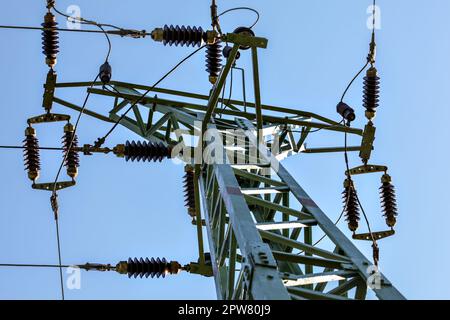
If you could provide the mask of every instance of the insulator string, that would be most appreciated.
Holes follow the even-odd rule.
[[[172,147],[168,147],[161,143],[142,141],[144,142],[138,141],[139,142],[131,141],[127,141],[125,145],[124,152],[125,160],[135,162],[133,161],[141,162],[161,162],[163,159],[172,157],[171,156]]]
[[[196,46],[200,47],[205,43],[207,39],[207,35],[205,31],[201,27],[181,26],[165,25],[163,29],[162,40],[164,45],[173,46],[185,46],[189,47],[190,46],[194,47]]]

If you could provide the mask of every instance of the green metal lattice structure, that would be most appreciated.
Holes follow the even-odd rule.
[[[112,101],[113,107],[107,114],[98,110],[84,110],[84,114],[112,124],[120,119],[121,112],[142,97],[142,90],[151,92],[132,108],[133,114],[123,117],[120,124],[147,140],[168,145],[180,144],[197,151],[210,147],[223,151],[225,163],[187,163],[194,168],[194,178],[196,208],[193,223],[197,230],[199,258],[198,264],[193,264],[191,272],[214,277],[218,299],[366,299],[369,284],[376,276],[379,286],[373,289],[378,299],[405,299],[402,295],[382,273],[371,273],[373,265],[327,216],[279,161],[293,154],[343,152],[344,147],[316,148],[309,149],[304,146],[311,130],[319,129],[364,137],[364,130],[351,128],[313,113],[276,106],[262,105],[260,95],[258,60],[258,50],[267,46],[267,39],[243,35],[227,34],[225,39],[234,46],[229,57],[209,95],[204,95],[115,81],[110,83],[117,91],[105,90],[100,82],[91,87],[91,82],[67,83],[47,82],[44,100],[80,112],[82,107],[57,97],[64,88],[81,88]],[[255,102],[221,99],[220,95],[226,79],[234,65],[239,49],[243,45],[251,46],[254,94]],[[212,141],[201,141],[195,145],[189,145],[189,136],[196,136],[209,128],[221,133]],[[324,234],[335,246],[331,251],[313,243],[313,235]],[[347,147],[348,152],[372,150],[372,144],[363,141],[360,146]],[[275,152],[274,144],[266,143],[267,137],[276,134],[279,142]],[[233,133],[223,140],[221,134],[232,129]],[[205,254],[205,237],[208,243],[210,255]],[[254,158],[249,154],[252,148],[258,150]],[[217,108],[218,104],[225,104],[226,108]],[[301,209],[295,209],[300,204]]]

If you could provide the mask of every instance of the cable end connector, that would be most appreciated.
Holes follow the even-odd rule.
[[[105,137],[101,137],[103,138],[98,138],[94,144],[95,149],[96,148],[99,148],[105,143],[106,139]]]
[[[380,251],[378,245],[376,241],[374,241],[372,246],[373,252],[373,258],[375,266],[378,266],[379,260],[379,255]]]
[[[146,30],[142,30],[126,29],[122,29],[118,30],[114,30],[108,31],[108,34],[118,35],[122,37],[130,37],[135,39],[144,38],[148,35],[149,35]]]
[[[211,11],[211,18],[213,30],[217,30],[219,34],[222,34],[222,31],[220,25],[218,13],[218,8],[215,0],[212,0],[211,7],[210,5]]]
[[[86,264],[76,266],[87,271],[101,271],[99,272],[114,271],[115,269],[115,267],[110,264],[104,264],[90,263],[86,263]]]
[[[372,65],[374,65],[376,61],[376,53],[377,55],[376,47],[377,47],[375,39],[375,35],[373,32],[372,37],[372,39],[370,45],[369,53],[367,59],[368,62]]]
[[[55,2],[57,1],[53,0],[47,0],[47,3],[46,8],[49,10],[55,7]]]
[[[50,199],[52,210],[53,211],[55,220],[58,220],[58,215],[59,217],[58,211],[59,213],[59,207],[57,199],[58,196],[56,192],[54,192],[51,197]]]

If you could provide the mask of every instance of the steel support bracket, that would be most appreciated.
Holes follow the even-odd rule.
[[[56,191],[74,186],[77,183],[73,180],[71,181],[57,182],[56,184],[54,183],[46,183],[34,184],[33,183],[32,188],[38,190],[51,191],[55,190]]]
[[[46,113],[38,116],[33,117],[28,119],[28,124],[48,123],[53,122],[70,121],[70,117],[69,115],[59,114],[50,113]]]
[[[44,85],[43,106],[44,109],[49,113],[52,107],[55,89],[56,84],[57,80],[57,74],[52,70],[50,70],[47,75],[46,83]]]
[[[268,268],[269,273],[266,276],[267,280],[271,280],[275,277],[270,274],[272,271],[274,274],[278,274],[276,261],[274,258],[269,246],[266,244],[262,245],[259,244],[255,245],[251,245],[250,250],[249,258],[247,261],[243,261],[243,267],[245,288],[247,289],[247,292],[251,292],[252,285],[253,281],[253,277],[257,268]]]
[[[254,248],[251,248],[251,252],[250,257],[252,261],[250,262],[255,266],[261,266],[276,269],[277,265],[275,260],[269,247],[266,243],[265,245],[257,245],[252,247]]]
[[[265,38],[251,36],[243,34],[227,33],[229,34],[225,34],[222,38],[222,41],[240,45],[240,46],[247,47],[267,48],[268,40]]]
[[[352,175],[352,176],[357,175],[372,173],[382,172],[386,172],[388,169],[388,167],[386,166],[374,165],[367,164],[369,165],[365,165],[353,168],[348,171],[346,171],[346,173]]]
[[[356,234],[355,234],[351,237],[356,240],[360,240],[373,241],[372,237],[372,235],[375,240],[380,240],[394,235],[396,231],[392,230],[388,230],[386,231],[382,231],[370,233]]]
[[[374,127],[372,122],[369,122],[365,127],[362,140],[361,149],[359,155],[363,162],[363,163],[367,164],[367,163],[371,156],[371,154],[373,150],[373,145],[375,140],[375,136],[376,128]]]
[[[187,271],[192,274],[198,274],[207,277],[212,277],[213,275],[213,270],[211,265],[202,265],[198,263],[193,263],[190,263],[187,268]]]

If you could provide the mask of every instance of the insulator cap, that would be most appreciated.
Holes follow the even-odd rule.
[[[145,258],[145,261],[143,258],[137,259],[139,258],[129,258],[128,261],[123,261],[119,263],[116,267],[116,271],[123,274],[128,274],[129,279],[132,277],[137,278],[138,276],[141,278],[145,276],[147,279],[150,275],[151,278],[158,277],[156,278],[163,277],[163,278],[168,274],[178,274],[182,270],[182,266],[178,262],[174,261],[168,262],[164,257],[163,259],[157,258],[156,259],[152,258],[151,259]]]
[[[51,69],[55,66],[57,62],[57,55],[59,51],[59,41],[58,32],[56,29],[58,24],[57,24],[55,16],[49,11],[44,18],[44,22],[41,26],[47,30],[42,30],[42,45],[43,53],[46,57],[46,63]]]
[[[364,78],[364,82],[363,105],[366,110],[365,114],[367,119],[371,120],[375,118],[376,112],[379,105],[380,87],[380,78],[378,75],[378,70],[374,67],[372,67],[367,70],[366,75]]]
[[[344,209],[345,216],[348,223],[348,228],[349,226],[350,231],[354,232],[358,229],[360,217],[360,210],[356,191],[354,187],[353,181],[348,178],[344,182],[344,190],[342,194],[343,195]]]
[[[337,113],[339,114],[349,123],[355,120],[356,118],[356,116],[353,108],[350,107],[350,106],[343,102],[339,102],[337,106]]]
[[[37,138],[35,129],[31,127],[27,127],[25,131],[25,139],[23,142],[24,149],[23,151],[25,168],[28,172],[28,176],[33,182],[39,178],[40,170],[41,169],[40,162],[39,147],[39,143]]]
[[[123,148],[116,148],[116,150],[122,149],[126,161],[136,161],[161,162],[165,158],[171,158],[172,148],[164,145],[161,143],[145,142],[137,141],[139,142],[131,141],[127,141]]]
[[[386,173],[381,179],[382,185],[380,188],[380,196],[383,215],[386,219],[386,223],[389,227],[393,228],[397,222],[396,217],[398,216],[395,189],[391,182],[391,177]]]

